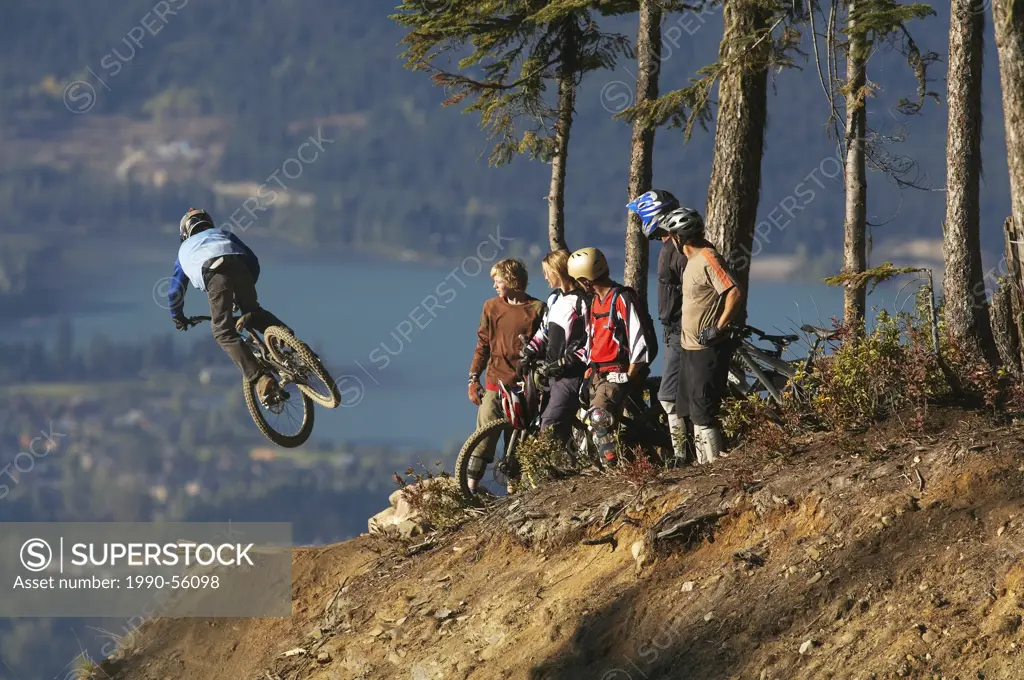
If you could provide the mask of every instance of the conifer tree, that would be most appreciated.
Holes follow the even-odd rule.
[[[551,187],[547,200],[549,204],[548,236],[551,249],[566,248],[564,194],[565,180],[576,93],[583,76],[589,72],[613,67],[619,57],[628,54],[629,42],[624,36],[600,31],[592,15],[592,3],[575,0],[405,0],[392,18],[411,29],[403,41],[407,68],[430,72],[435,83],[445,87],[449,94],[443,105],[455,105],[469,98],[473,102],[464,110],[480,112],[481,126],[489,131],[489,140],[497,140],[489,159],[491,165],[505,164],[521,153],[551,164]],[[440,57],[471,44],[471,52],[459,60],[455,72],[437,66]],[[558,91],[553,102],[545,98],[549,84],[554,83]]]

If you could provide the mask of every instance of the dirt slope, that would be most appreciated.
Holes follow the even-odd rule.
[[[996,427],[977,414],[938,410],[932,436],[908,440],[896,426],[859,436],[806,441],[803,452],[787,463],[754,463],[738,451],[709,474],[692,468],[668,474],[639,490],[622,477],[580,477],[550,484],[514,499],[411,555],[400,546],[367,536],[327,548],[295,550],[293,616],[289,619],[235,620],[156,620],[142,627],[124,661],[106,667],[107,676],[121,680],[332,680],[362,678],[519,678],[557,680],[748,679],[1023,678],[1024,550],[1024,428]],[[652,541],[651,526],[662,532],[692,519],[679,534]],[[614,531],[615,543],[581,544]],[[306,653],[281,656],[300,646]]]

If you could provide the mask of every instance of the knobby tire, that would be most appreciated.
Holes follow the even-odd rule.
[[[486,423],[473,432],[463,445],[459,453],[455,466],[461,492],[466,499],[473,500],[476,496],[472,494],[468,485],[468,466],[472,453],[483,440],[496,431],[502,432],[512,427],[510,421],[504,418]],[[499,462],[499,455],[495,450],[494,459],[487,467],[493,470],[493,466]],[[515,454],[512,450],[508,454]]]
[[[285,448],[295,448],[306,442],[311,434],[314,426],[314,405],[311,399],[303,392],[298,393],[303,403],[303,420],[298,432],[293,435],[285,435],[273,429],[266,420],[261,409],[261,404],[256,392],[256,381],[251,381],[243,378],[243,392],[247,408],[254,422],[263,435],[276,444]]]
[[[339,390],[334,381],[315,353],[303,342],[287,329],[280,326],[269,326],[263,334],[268,349],[274,360],[285,366],[289,365],[285,358],[275,351],[275,341],[279,342],[292,350],[298,360],[318,378],[322,381],[327,388],[326,394],[300,382],[295,384],[303,394],[316,403],[326,408],[333,409],[340,405],[341,401]]]

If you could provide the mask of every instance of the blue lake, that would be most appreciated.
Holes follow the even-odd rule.
[[[486,262],[481,269],[471,260],[464,268],[405,262],[376,262],[365,258],[335,259],[269,255],[265,257],[258,289],[262,304],[282,317],[321,355],[346,398],[359,400],[353,406],[318,412],[315,437],[342,440],[409,441],[447,449],[460,443],[474,424],[475,408],[466,398],[465,379],[473,352],[481,305],[493,292]],[[156,258],[134,258],[134,262],[104,276],[104,287],[96,287],[94,273],[81,273],[79,279],[66,282],[77,290],[92,290],[91,305],[70,314],[77,342],[84,346],[95,333],[124,340],[138,340],[173,331],[164,298],[170,266]],[[749,322],[767,332],[794,332],[803,323],[829,326],[833,316],[842,316],[842,291],[825,285],[753,280],[748,296]],[[39,317],[7,325],[0,339],[50,337],[57,322],[56,317]],[[869,305],[891,309],[911,307],[914,286],[904,289],[891,285],[877,289],[869,298]],[[204,293],[190,287],[186,300],[186,314],[209,314]],[[208,324],[175,336],[178,342],[213,342]],[[541,298],[549,292],[537,266],[531,273],[530,293]],[[654,276],[650,279],[650,306],[656,310]],[[612,277],[621,280],[622,265],[613,263]],[[651,258],[654,265],[660,244],[653,245]],[[654,371],[660,373],[660,356]],[[795,354],[807,346],[796,345]]]

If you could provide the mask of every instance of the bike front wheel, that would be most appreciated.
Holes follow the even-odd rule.
[[[341,402],[340,394],[337,386],[317,355],[303,342],[287,329],[281,326],[269,326],[263,334],[269,351],[273,359],[294,374],[294,381],[303,394],[325,408],[335,409]]]
[[[298,390],[289,393],[289,398],[274,406],[264,407],[258,396],[256,381],[243,379],[243,392],[247,408],[253,420],[261,433],[274,443],[285,448],[295,448],[306,442],[311,434],[314,426],[314,404],[305,393]],[[275,424],[271,425],[264,410],[274,417]],[[301,414],[294,413],[301,408]],[[279,420],[283,422],[282,426],[278,424]]]
[[[504,453],[501,457],[495,452],[494,460],[489,465],[495,482],[507,488],[508,476],[505,469],[514,459],[513,427],[507,419],[502,418],[484,424],[472,433],[461,448],[455,466],[461,492],[465,498],[472,500],[476,497],[469,488],[469,463],[475,449],[483,442],[491,437],[500,437],[504,435],[506,444]]]

